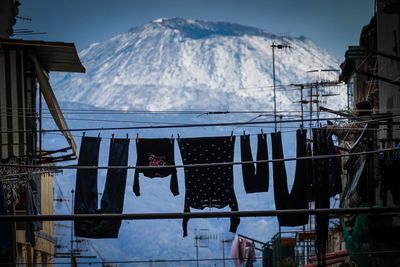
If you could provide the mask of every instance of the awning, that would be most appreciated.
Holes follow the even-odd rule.
[[[76,72],[84,73],[85,69],[80,61],[79,57],[74,44],[73,43],[38,41],[27,40],[11,39],[0,39],[0,45],[9,46],[13,46],[22,47],[33,50],[36,54],[41,63],[43,68],[47,71]]]
[[[68,127],[67,123],[65,119],[49,82],[47,76],[41,67],[41,63],[36,55],[32,54],[31,57],[34,63],[35,72],[43,95],[50,112],[57,126],[65,137],[76,157],[78,155],[77,151],[77,147],[72,135]]]

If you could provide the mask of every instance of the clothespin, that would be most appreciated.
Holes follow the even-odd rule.
[[[171,140],[170,141],[172,145],[173,142],[173,134],[171,134]]]
[[[262,128],[261,130],[261,136],[263,140],[264,138],[264,133]]]
[[[233,129],[231,132],[230,140],[232,143],[233,137]]]
[[[245,139],[245,136],[246,138],[245,133],[246,135],[245,130],[243,130],[243,135]]]
[[[137,133],[136,138],[136,143],[139,143],[139,133]]]
[[[114,142],[114,133],[112,133],[112,137],[111,141]]]
[[[126,135],[126,139],[129,139],[129,136],[127,132]]]
[[[85,133],[84,131],[82,137],[85,137]]]
[[[177,134],[178,140],[179,143],[180,141],[180,136],[181,135]]]
[[[98,138],[100,138],[100,131],[98,134]]]

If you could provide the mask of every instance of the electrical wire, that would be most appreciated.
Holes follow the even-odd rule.
[[[31,165],[9,164],[0,164],[0,167],[11,168],[18,168],[37,169],[50,170],[57,169],[55,170],[64,169],[96,169],[100,170],[115,169],[140,169],[144,170],[149,169],[181,168],[198,168],[203,167],[226,166],[241,165],[245,164],[266,163],[281,162],[301,160],[318,160],[334,158],[340,158],[344,157],[365,155],[376,154],[386,152],[396,151],[400,151],[400,148],[395,147],[395,148],[382,149],[370,151],[360,152],[355,152],[344,154],[319,155],[315,156],[297,157],[278,159],[257,160],[251,161],[228,162],[208,163],[191,164],[173,165],[151,166],[90,166],[68,165],[57,166],[55,165],[51,166]]]
[[[276,122],[274,121],[268,121],[265,120],[261,121],[250,121],[218,123],[205,123],[189,124],[181,125],[183,124],[159,125],[140,126],[112,127],[104,127],[82,128],[60,129],[36,130],[15,130],[1,131],[0,133],[8,133],[39,132],[43,133],[56,132],[61,132],[86,131],[84,132],[93,131],[100,131],[133,130],[166,129],[175,128],[185,128],[208,127],[215,127],[230,126],[262,124],[271,124]],[[355,117],[351,118],[340,118],[336,117],[326,118],[309,119],[306,121],[314,121],[329,120],[334,121],[345,120],[349,120],[349,119],[366,123],[383,121],[388,119],[400,117],[400,113],[399,115],[392,115],[370,120],[363,120],[359,118]],[[299,119],[295,119],[291,120],[287,119],[285,120],[279,120],[279,123],[293,123],[304,122],[304,120]]]

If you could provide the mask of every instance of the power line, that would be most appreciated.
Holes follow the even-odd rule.
[[[264,163],[282,162],[300,160],[319,160],[333,158],[337,158],[355,156],[374,154],[385,152],[396,151],[400,151],[400,148],[390,148],[388,149],[382,149],[370,151],[360,152],[356,152],[344,154],[319,155],[315,156],[297,157],[278,159],[257,160],[253,161],[226,162],[210,163],[191,164],[181,165],[172,165],[150,166],[82,166],[76,165],[52,166],[30,165],[6,164],[0,164],[0,167],[15,168],[40,169],[56,170],[63,169],[96,169],[100,170],[111,169],[154,169],[177,168],[198,168],[203,167],[226,166],[241,165],[245,164]]]
[[[10,133],[33,132],[38,132],[45,133],[54,132],[91,131],[100,131],[133,130],[141,130],[160,129],[183,128],[211,127],[236,126],[241,125],[268,124],[272,124],[277,122],[275,121],[268,121],[264,120],[262,121],[250,121],[218,123],[200,123],[190,124],[160,125],[138,126],[116,127],[103,127],[83,128],[61,129],[37,130],[18,130],[14,131],[10,130],[6,131],[1,131],[0,133]],[[392,118],[400,117],[400,115],[391,115],[375,119],[367,120],[363,120],[359,118],[355,117],[351,118],[340,118],[336,117],[330,118],[321,118],[313,119],[311,118],[307,121],[314,121],[329,120],[333,121],[344,120],[349,120],[361,121],[365,123],[383,121]],[[293,123],[304,122],[300,119],[290,120],[279,120],[278,123]]]
[[[183,124],[167,125],[161,125],[153,126],[155,125],[145,126],[109,127],[103,127],[83,128],[61,129],[37,130],[31,130],[1,131],[0,133],[6,133],[37,132],[45,133],[54,132],[59,132],[70,131],[68,132],[77,131],[95,131],[130,130],[162,129],[181,128],[186,128],[209,127],[214,127],[231,126],[244,125],[265,124],[269,124],[276,123],[273,121],[268,121],[262,120],[264,121],[250,121],[238,122],[216,123],[205,123],[189,124],[181,125]],[[299,120],[280,120],[279,123],[295,123],[303,121],[298,119]],[[346,120],[349,118],[325,118],[328,120]],[[316,121],[316,119],[312,119],[312,121]]]

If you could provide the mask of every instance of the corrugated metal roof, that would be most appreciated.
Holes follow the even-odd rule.
[[[29,48],[34,49],[35,53],[39,59],[43,67],[48,71],[73,72],[77,72],[84,73],[85,69],[81,62],[76,49],[74,43],[55,42],[24,40],[16,39],[0,39],[0,46],[12,46],[25,47]]]

